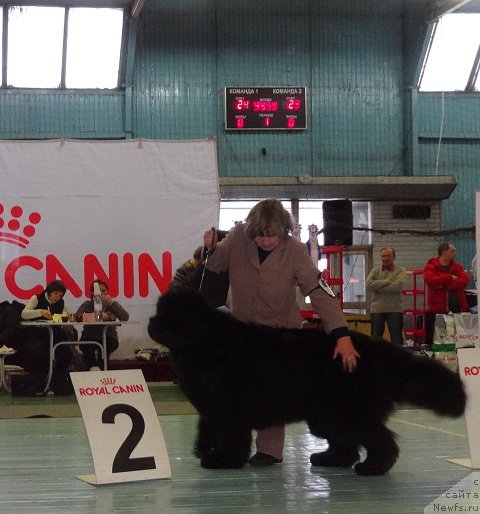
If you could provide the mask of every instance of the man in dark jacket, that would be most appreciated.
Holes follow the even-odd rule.
[[[21,313],[25,305],[13,300],[12,302],[4,301],[0,303],[0,346],[5,345],[12,348],[20,328],[21,317]]]
[[[193,257],[184,263],[181,267],[177,269],[174,278],[172,279],[171,286],[187,286],[200,291],[207,300],[207,301],[212,308],[218,308],[226,305],[230,283],[228,271],[221,272],[217,273],[206,269],[205,262],[202,262],[202,253],[205,247],[201,246],[195,250]],[[216,232],[217,242],[222,241],[229,232],[218,229]]]
[[[21,314],[26,304],[14,300],[12,302],[4,301],[0,303],[0,347],[4,346],[15,349],[18,353],[8,361],[11,363],[17,364],[28,369],[30,360],[26,350],[25,337],[20,325],[21,321]]]
[[[468,304],[465,291],[468,281],[468,276],[462,265],[454,260],[456,253],[456,249],[454,245],[450,243],[441,243],[438,248],[438,257],[430,259],[424,269],[424,281],[427,287],[426,337],[426,344],[433,345],[435,321],[436,314],[445,314],[449,312],[463,312],[468,311]]]

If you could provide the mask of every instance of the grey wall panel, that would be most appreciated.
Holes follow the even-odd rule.
[[[419,154],[420,160],[418,174],[429,175],[453,175],[457,177],[458,185],[449,199],[442,204],[442,229],[451,229],[475,226],[475,191],[480,188],[480,94],[467,94],[437,93],[435,94],[419,94],[417,105],[417,117],[419,140]],[[474,232],[459,232],[447,235],[442,239],[450,240],[456,245],[459,256],[466,267],[470,267],[471,261],[475,253]]]
[[[62,91],[20,90],[0,90],[0,138],[5,139],[72,138],[94,138],[101,139],[125,137],[124,126],[124,94],[120,92],[101,93],[97,92]]]
[[[313,79],[315,104],[312,116],[312,128],[315,132],[314,142],[317,161],[326,174],[341,175],[386,175],[403,173],[403,134],[401,86],[402,82],[401,22],[400,11],[389,2],[369,2],[368,7],[356,2],[357,10],[349,13],[340,11],[342,3],[329,2],[331,9],[328,13],[320,6],[314,19],[316,28],[313,32]]]
[[[417,117],[419,138],[437,138],[441,136],[444,138],[467,139],[479,139],[480,135],[480,95],[475,93],[434,93],[421,93],[418,99],[418,110]]]
[[[216,38],[214,8],[214,2],[180,1],[164,0],[146,4],[140,20],[135,69],[133,110],[134,136],[159,139],[191,139],[215,136],[217,131]]]
[[[446,139],[442,141],[434,140],[424,140],[420,146],[421,164],[420,173],[424,175],[442,175],[455,174],[458,184],[450,198],[442,203],[442,229],[446,230],[475,226],[475,191],[480,189],[480,140],[473,140],[467,141]],[[450,240],[456,245],[458,254],[464,260],[463,264],[469,266],[475,252],[475,232],[459,231],[444,236],[443,240]]]

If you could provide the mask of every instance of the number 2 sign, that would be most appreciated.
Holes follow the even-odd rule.
[[[83,475],[77,477],[91,484],[102,484],[153,479],[171,478],[171,473],[168,455],[158,417],[141,370],[72,372],[71,376],[75,391],[87,432],[95,468],[95,475]]]

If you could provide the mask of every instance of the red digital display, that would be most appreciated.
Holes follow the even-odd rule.
[[[263,129],[278,130],[306,130],[306,87],[226,87],[225,92],[225,130],[259,130]]]
[[[301,100],[297,99],[288,99],[285,104],[285,108],[290,111],[296,111],[300,110],[301,106]]]
[[[296,120],[295,118],[287,118],[287,124],[288,128],[293,129],[295,128]]]
[[[250,108],[250,102],[249,100],[245,100],[240,98],[241,99],[237,99],[234,103],[234,109],[238,111],[249,110]]]
[[[278,110],[278,102],[274,101],[264,100],[260,100],[262,101],[254,101],[253,104],[253,108],[254,112],[274,112]]]

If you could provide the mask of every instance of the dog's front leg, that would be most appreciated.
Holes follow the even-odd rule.
[[[250,453],[252,437],[250,428],[233,428],[223,427],[221,428],[215,427],[213,437],[215,442],[213,447],[205,454],[201,458],[201,463],[202,467],[214,469],[227,469],[240,468],[247,463]]]

